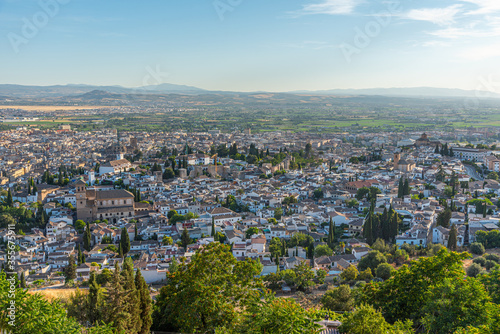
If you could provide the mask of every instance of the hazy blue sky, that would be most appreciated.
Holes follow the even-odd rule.
[[[206,89],[250,91],[261,90],[276,91],[382,87],[406,87],[423,86],[476,89],[486,78],[500,74],[500,0],[427,1],[308,0],[169,0],[130,1],[126,0],[0,0],[0,83],[43,85],[77,83],[134,87],[146,84],[170,83],[191,85]]]

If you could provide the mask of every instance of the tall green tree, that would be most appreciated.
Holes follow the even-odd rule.
[[[88,306],[87,319],[91,324],[95,324],[98,322],[102,321],[103,317],[102,311],[103,311],[104,294],[103,290],[97,282],[96,279],[96,275],[94,271],[90,273],[89,286],[89,292],[87,296],[88,300]]]
[[[391,214],[390,226],[389,230],[390,228],[390,242],[395,242],[395,238],[399,233],[399,228],[401,221],[397,212],[391,208],[390,210]]]
[[[130,314],[128,314],[126,304],[125,306],[126,297],[126,293],[123,286],[123,278],[120,274],[120,270],[117,262],[116,261],[112,280],[107,287],[107,295],[104,314],[105,315],[104,320],[107,323],[112,323],[117,333],[118,332],[122,332],[127,333],[130,320]]]
[[[149,291],[148,286],[145,281],[141,273],[140,269],[137,269],[135,280],[135,285],[137,290],[139,294],[139,306],[140,312],[139,316],[141,320],[141,326],[138,332],[140,334],[146,334],[150,333],[150,329],[152,324],[152,302]]]
[[[161,331],[173,331],[189,333],[204,333],[213,332],[218,328],[235,326],[240,312],[250,305],[260,301],[260,292],[264,284],[255,276],[260,274],[262,266],[258,261],[249,260],[243,261],[236,261],[230,250],[229,246],[217,243],[211,243],[195,254],[189,263],[183,261],[176,272],[168,275],[168,282],[166,286],[162,287],[153,311],[153,329]]]
[[[450,224],[450,220],[452,215],[452,212],[450,208],[446,208],[446,209],[439,213],[437,218],[436,221],[438,226],[442,226],[446,228],[449,228]]]
[[[85,231],[83,237],[83,246],[86,251],[90,251],[91,247],[91,236],[90,227],[88,223],[87,223]]]
[[[329,230],[327,243],[330,248],[332,249],[334,248],[335,238],[335,230],[333,222],[332,217],[330,217],[329,224]]]
[[[492,324],[500,315],[500,310],[498,306],[491,303],[491,299],[484,287],[476,278],[468,278],[465,280],[462,279],[456,280],[447,279],[430,287],[428,294],[431,296],[421,311],[424,315],[421,321],[427,333],[445,334],[449,333],[453,333],[460,328],[465,328],[469,326],[482,326]]]
[[[363,234],[369,245],[370,245],[374,242],[373,237],[373,223],[374,217],[373,212],[369,212],[368,217],[365,221],[365,223],[363,229]]]
[[[444,283],[446,279],[460,281],[465,277],[465,273],[462,261],[470,256],[468,253],[461,253],[450,252],[444,248],[439,251],[437,255],[432,257],[422,257],[415,261],[412,261],[410,266],[404,265],[398,270],[393,273],[392,278],[381,283],[368,283],[365,287],[361,288],[357,303],[364,302],[371,305],[376,309],[380,309],[387,321],[392,323],[398,320],[404,320],[408,319],[418,322],[425,316],[424,307],[433,297],[430,293],[432,287]]]
[[[125,311],[128,315],[128,319],[127,326],[128,332],[133,333],[137,333],[141,329],[142,325],[141,312],[140,305],[140,294],[136,287],[134,276],[134,270],[132,260],[129,256],[124,261],[122,267],[121,275],[123,278],[124,299]]]
[[[65,268],[65,276],[66,282],[76,279],[76,267],[75,260],[72,254],[71,256],[70,254],[67,266]]]
[[[77,261],[79,266],[80,265],[83,263],[84,263],[84,257],[82,251],[81,253],[80,243],[78,246]]]
[[[24,289],[27,287],[24,271],[21,273],[20,282],[20,287]]]
[[[457,235],[458,233],[456,224],[453,224],[449,233],[448,243],[447,245],[448,249],[453,250],[453,251],[457,249]]]
[[[403,196],[411,195],[410,194],[409,182],[407,178],[406,178],[404,182],[403,189]]]
[[[12,207],[13,205],[13,199],[11,190],[9,187],[7,195],[6,200],[5,202],[8,207]]]
[[[187,246],[191,243],[191,239],[188,231],[187,228],[185,228],[182,233],[181,236],[181,244],[184,249],[187,250]]]
[[[130,250],[130,238],[126,227],[123,227],[121,233],[120,245],[124,255],[126,255]]]
[[[214,237],[216,232],[215,227],[215,219],[216,218],[212,217],[211,235],[213,237]]]
[[[398,198],[403,198],[404,196],[404,187],[403,178],[401,178],[399,179],[398,190]]]

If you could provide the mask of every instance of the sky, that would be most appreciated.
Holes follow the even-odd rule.
[[[500,0],[399,0],[376,1],[366,0],[151,0],[147,1],[113,0],[0,0],[0,83],[34,85],[73,84],[139,86],[167,83],[188,85],[210,90],[247,91],[269,91],[320,90],[348,88],[433,87],[488,90],[500,92]]]

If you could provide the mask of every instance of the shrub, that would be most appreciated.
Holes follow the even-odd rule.
[[[470,249],[471,253],[479,255],[483,255],[485,253],[485,249],[483,245],[483,244],[477,242],[470,244]]]
[[[351,265],[343,271],[340,275],[341,279],[342,279],[346,281],[352,281],[357,279],[359,273],[357,269],[352,265]]]
[[[498,255],[494,254],[485,254],[484,256],[486,260],[496,261],[494,262],[499,263],[500,263],[500,257]]]
[[[494,261],[490,260],[486,260],[485,263],[485,267],[488,271],[489,270],[497,265],[498,264]]]
[[[484,267],[487,261],[484,257],[479,257],[475,259],[474,258],[473,263],[475,263],[481,265],[483,267]]]
[[[321,298],[321,304],[327,309],[334,311],[351,311],[354,306],[354,299],[352,295],[351,288],[347,285],[342,285],[337,288],[332,289],[327,291]]]
[[[384,263],[382,263],[377,267],[376,272],[376,276],[385,280],[389,279],[391,277],[394,270],[394,269],[390,264]]]
[[[367,268],[367,269],[359,273],[358,279],[361,280],[370,280],[374,277],[373,276],[372,272],[370,268]]]
[[[477,263],[473,263],[467,270],[467,275],[470,277],[475,277],[479,275],[482,271],[482,267],[478,264]]]
[[[379,264],[383,263],[387,263],[387,259],[386,258],[383,254],[378,251],[370,251],[366,256],[361,259],[358,265],[358,270],[363,271],[369,268],[373,271],[375,271]]]

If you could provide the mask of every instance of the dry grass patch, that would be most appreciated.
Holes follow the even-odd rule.
[[[55,299],[68,300],[69,298],[76,290],[75,288],[71,289],[50,289],[34,291],[28,291],[28,293],[35,294],[37,293],[42,295],[45,298],[50,301],[52,301]],[[88,293],[88,290],[82,289],[79,290],[85,294]]]

